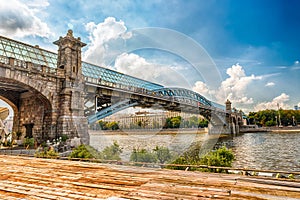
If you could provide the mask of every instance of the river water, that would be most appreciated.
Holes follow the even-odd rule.
[[[234,167],[272,170],[295,171],[300,171],[300,132],[286,133],[262,132],[264,133],[248,133],[233,137],[221,137],[214,135],[212,136],[202,131],[192,130],[187,131],[183,130],[172,130],[174,131],[161,133],[157,132],[149,132],[145,133],[141,132],[128,132],[90,131],[90,145],[100,151],[102,151],[106,146],[110,146],[116,140],[122,149],[121,160],[128,161],[133,148],[144,148],[151,150],[158,146],[168,147],[173,154],[179,155],[190,147],[194,142],[202,142],[201,150],[204,152],[213,149],[214,145],[219,146],[225,145],[232,150],[235,156]]]

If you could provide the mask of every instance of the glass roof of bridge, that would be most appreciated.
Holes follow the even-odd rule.
[[[57,54],[49,51],[20,42],[16,41],[0,36],[0,56],[10,57],[27,62],[35,63],[35,64],[47,66],[53,68],[57,68]],[[82,61],[82,70],[84,76],[97,79],[101,78],[101,80],[117,84],[136,87],[143,88],[150,90],[162,88],[164,86],[150,82],[130,76],[108,69],[88,63]]]
[[[6,38],[0,36],[0,56],[10,57],[27,62],[31,62],[39,65],[43,65],[48,66],[54,68],[56,68],[57,62],[57,55],[51,52],[44,50],[43,50],[38,47],[36,47],[19,42]]]
[[[84,75],[93,78],[97,78],[101,77],[101,80],[123,85],[136,87],[149,89],[150,90],[158,89],[164,87],[161,85],[157,84],[140,79],[118,72],[105,68],[100,67],[89,63],[83,62],[82,63],[82,70]]]

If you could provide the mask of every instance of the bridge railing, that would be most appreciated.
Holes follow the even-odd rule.
[[[17,67],[22,70],[30,71],[47,74],[58,75],[57,73],[57,69],[56,68],[52,68],[47,66],[34,63],[30,62],[26,62],[26,61],[13,58],[4,56],[0,56],[0,63],[7,65],[8,65],[12,66]]]

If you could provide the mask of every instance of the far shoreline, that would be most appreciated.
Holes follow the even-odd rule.
[[[275,127],[271,127],[270,130],[270,132],[277,133],[295,133],[299,132],[300,134],[300,127],[281,127],[283,128]]]

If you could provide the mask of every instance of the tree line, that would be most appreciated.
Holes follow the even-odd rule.
[[[287,126],[296,126],[300,120],[300,110],[286,110],[280,109],[278,110],[264,110],[256,112],[250,112],[248,115],[248,120],[249,124],[255,124],[259,126],[268,126],[266,127],[275,126],[280,126],[278,125]]]

